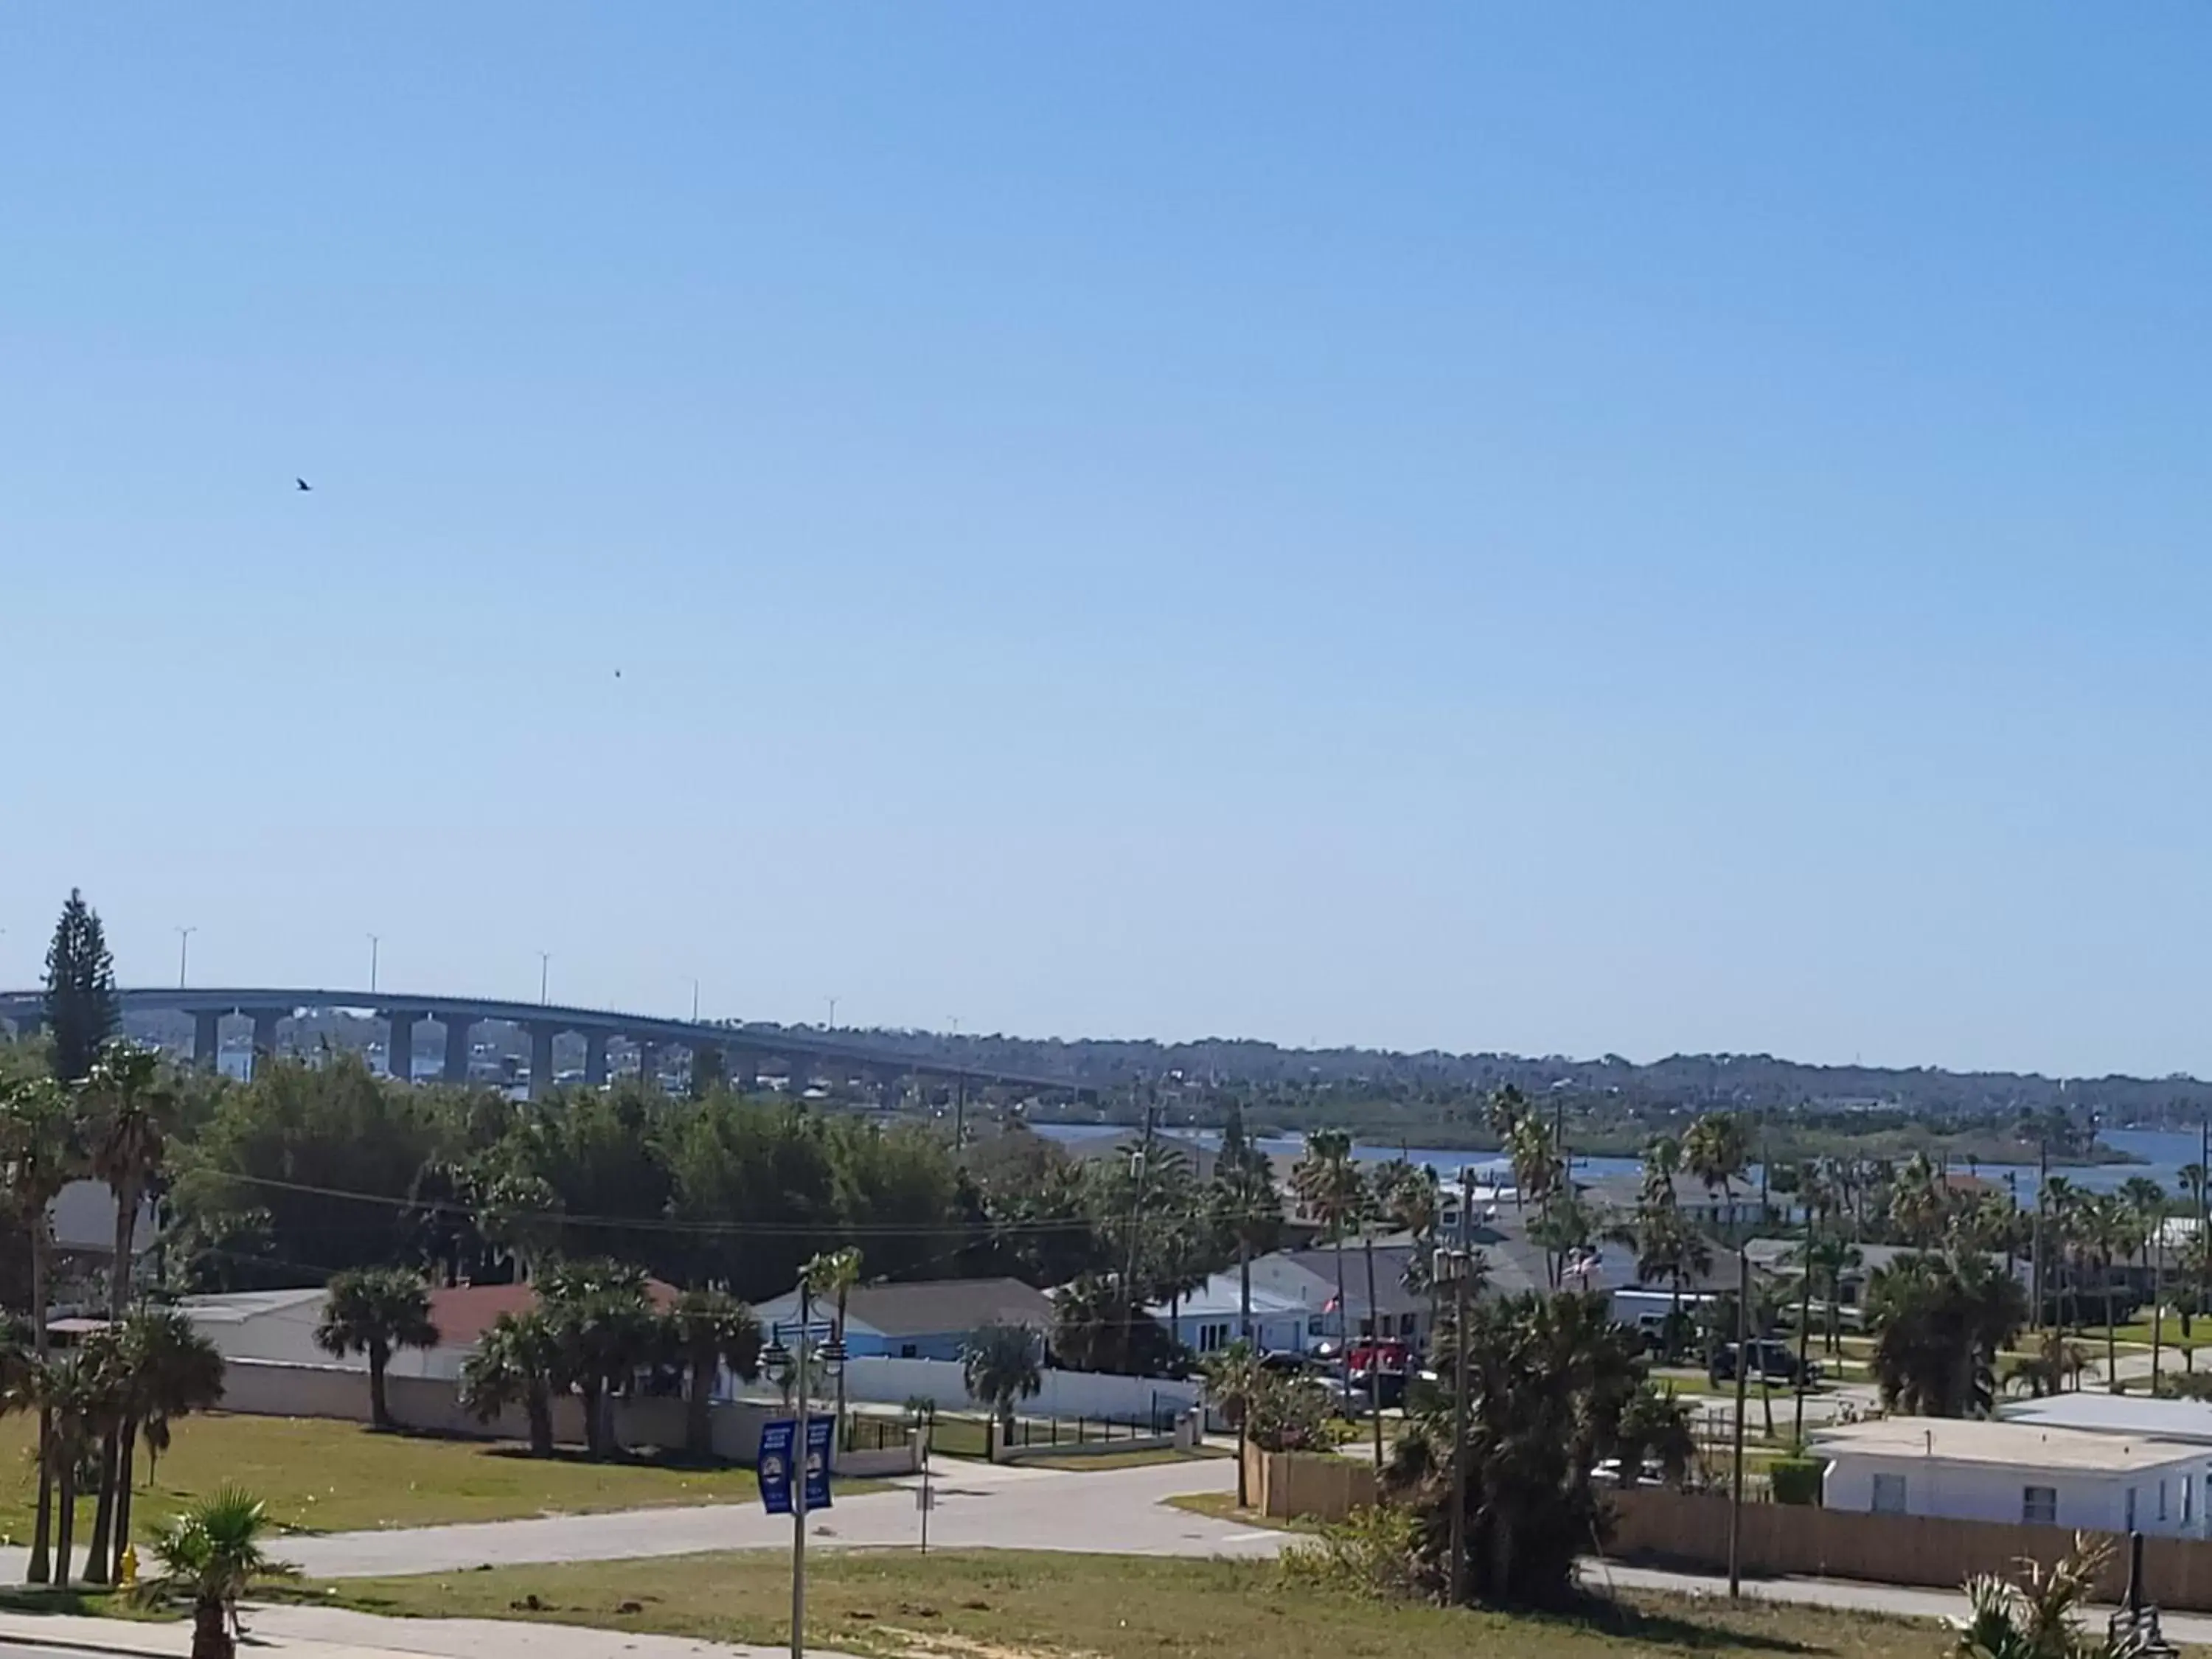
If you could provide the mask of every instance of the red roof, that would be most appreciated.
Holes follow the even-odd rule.
[[[526,1283],[459,1285],[433,1290],[430,1296],[430,1316],[440,1334],[440,1346],[474,1347],[488,1328],[502,1314],[520,1314],[536,1308],[538,1298],[535,1286]],[[647,1281],[647,1294],[656,1310],[666,1313],[681,1293],[674,1287],[655,1279]]]

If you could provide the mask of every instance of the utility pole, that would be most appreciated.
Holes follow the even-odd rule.
[[[1748,1305],[1750,1289],[1750,1266],[1748,1257],[1740,1249],[1734,1437],[1731,1501],[1728,1534],[1729,1593],[1731,1601],[1741,1599],[1741,1534],[1744,1482],[1746,1397],[1750,1363],[1748,1350]]]
[[[1466,1459],[1468,1384],[1467,1328],[1471,1260],[1465,1248],[1436,1253],[1437,1262],[1446,1269],[1453,1283],[1455,1363],[1454,1420],[1451,1473],[1452,1505],[1449,1518],[1449,1583],[1452,1605],[1463,1605],[1466,1600]]]
[[[2048,1181],[2048,1135],[2039,1137],[2039,1160],[2035,1206],[2032,1235],[2032,1270],[2033,1328],[2040,1331],[2044,1324],[2045,1283],[2045,1194]]]

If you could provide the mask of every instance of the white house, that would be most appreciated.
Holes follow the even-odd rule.
[[[2204,1447],[2157,1438],[2002,1421],[1894,1418],[1834,1427],[1814,1437],[1813,1452],[1828,1461],[1822,1503],[1831,1510],[2061,1527],[2085,1530],[2194,1537],[2207,1536],[2206,1510],[2212,1498],[2212,1456]]]
[[[1200,1354],[1212,1352],[1237,1340],[1244,1325],[1241,1275],[1232,1270],[1211,1276],[1203,1285],[1182,1297],[1179,1304],[1162,1303],[1146,1308],[1146,1315],[1168,1330],[1183,1346]],[[1304,1301],[1268,1288],[1255,1279],[1249,1297],[1252,1344],[1259,1351],[1304,1352],[1308,1346],[1309,1310]]]
[[[330,1365],[332,1358],[314,1346],[313,1338],[326,1296],[322,1286],[187,1296],[178,1304],[199,1334],[208,1340],[227,1360],[257,1360],[300,1364]]]

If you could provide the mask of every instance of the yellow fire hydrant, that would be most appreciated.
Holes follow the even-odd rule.
[[[134,1545],[126,1542],[117,1561],[117,1582],[119,1588],[128,1589],[137,1584],[138,1575],[138,1562]]]

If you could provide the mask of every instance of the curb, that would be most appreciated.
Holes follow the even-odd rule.
[[[101,1643],[75,1635],[48,1636],[42,1633],[20,1633],[10,1631],[0,1631],[0,1648],[18,1647],[58,1650],[107,1655],[129,1655],[139,1659],[177,1659],[177,1655],[171,1649],[144,1646],[125,1646],[118,1642]]]

